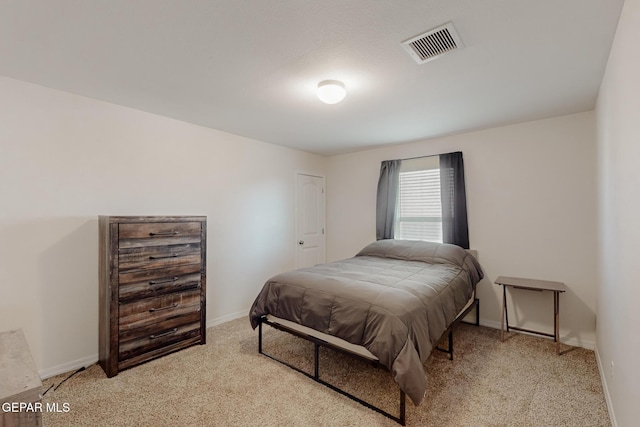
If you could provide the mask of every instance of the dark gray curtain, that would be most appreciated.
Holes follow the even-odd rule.
[[[443,242],[454,244],[469,250],[469,242],[467,216],[464,170],[462,152],[456,152],[439,155],[441,188],[441,194],[443,229]]]
[[[394,239],[394,228],[396,207],[399,185],[399,172],[401,160],[388,160],[381,163],[380,175],[378,183],[377,194],[376,217],[376,240]]]

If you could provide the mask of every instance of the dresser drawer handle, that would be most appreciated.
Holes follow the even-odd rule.
[[[175,258],[179,256],[176,254],[169,254],[171,255],[161,256],[149,256],[149,259],[152,260],[166,259],[171,258]]]
[[[179,305],[178,303],[174,303],[173,305],[165,307],[157,308],[153,308],[149,309],[149,312],[153,313],[154,312],[160,311],[177,308]]]
[[[178,277],[174,277],[172,278],[161,280],[155,280],[149,281],[150,286],[151,285],[154,285],[166,283],[174,282],[178,280]]]
[[[156,232],[150,232],[149,235],[153,237],[156,236],[173,236],[179,234],[178,231],[177,231],[173,230],[175,231],[163,232],[154,233]]]
[[[156,339],[173,334],[177,332],[178,328],[174,328],[170,330],[162,333],[160,334],[153,334],[149,336],[149,339]]]

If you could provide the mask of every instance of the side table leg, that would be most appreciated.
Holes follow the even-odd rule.
[[[507,286],[503,285],[503,303],[502,307],[501,326],[501,341],[504,342],[504,326],[506,311],[506,287]]]
[[[560,348],[559,325],[559,292],[554,291],[554,338],[556,342],[556,346],[557,354],[560,355]]]

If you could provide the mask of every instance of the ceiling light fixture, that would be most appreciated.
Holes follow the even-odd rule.
[[[346,91],[344,83],[336,80],[325,80],[318,83],[317,95],[320,100],[325,103],[330,104],[335,104],[343,100],[346,95]]]

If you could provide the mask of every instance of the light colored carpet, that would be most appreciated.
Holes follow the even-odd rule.
[[[208,329],[206,345],[193,347],[122,372],[109,380],[98,365],[92,365],[45,395],[44,402],[70,405],[69,413],[43,413],[43,424],[48,427],[67,426],[398,426],[395,422],[262,355],[257,354],[257,331],[251,330],[248,319],[239,319]],[[498,330],[461,324],[454,333],[455,361],[449,361],[446,353],[434,352],[425,365],[429,383],[427,399],[417,408],[407,398],[407,426],[610,426],[594,353],[585,349],[562,346],[564,355],[556,356],[554,343],[550,340],[519,334],[510,334],[509,339],[501,344]],[[387,371],[328,350],[321,350],[320,377],[396,414],[399,392]],[[265,326],[265,350],[311,372],[313,347],[307,342]],[[68,375],[61,375],[43,381],[45,388],[58,384]]]

